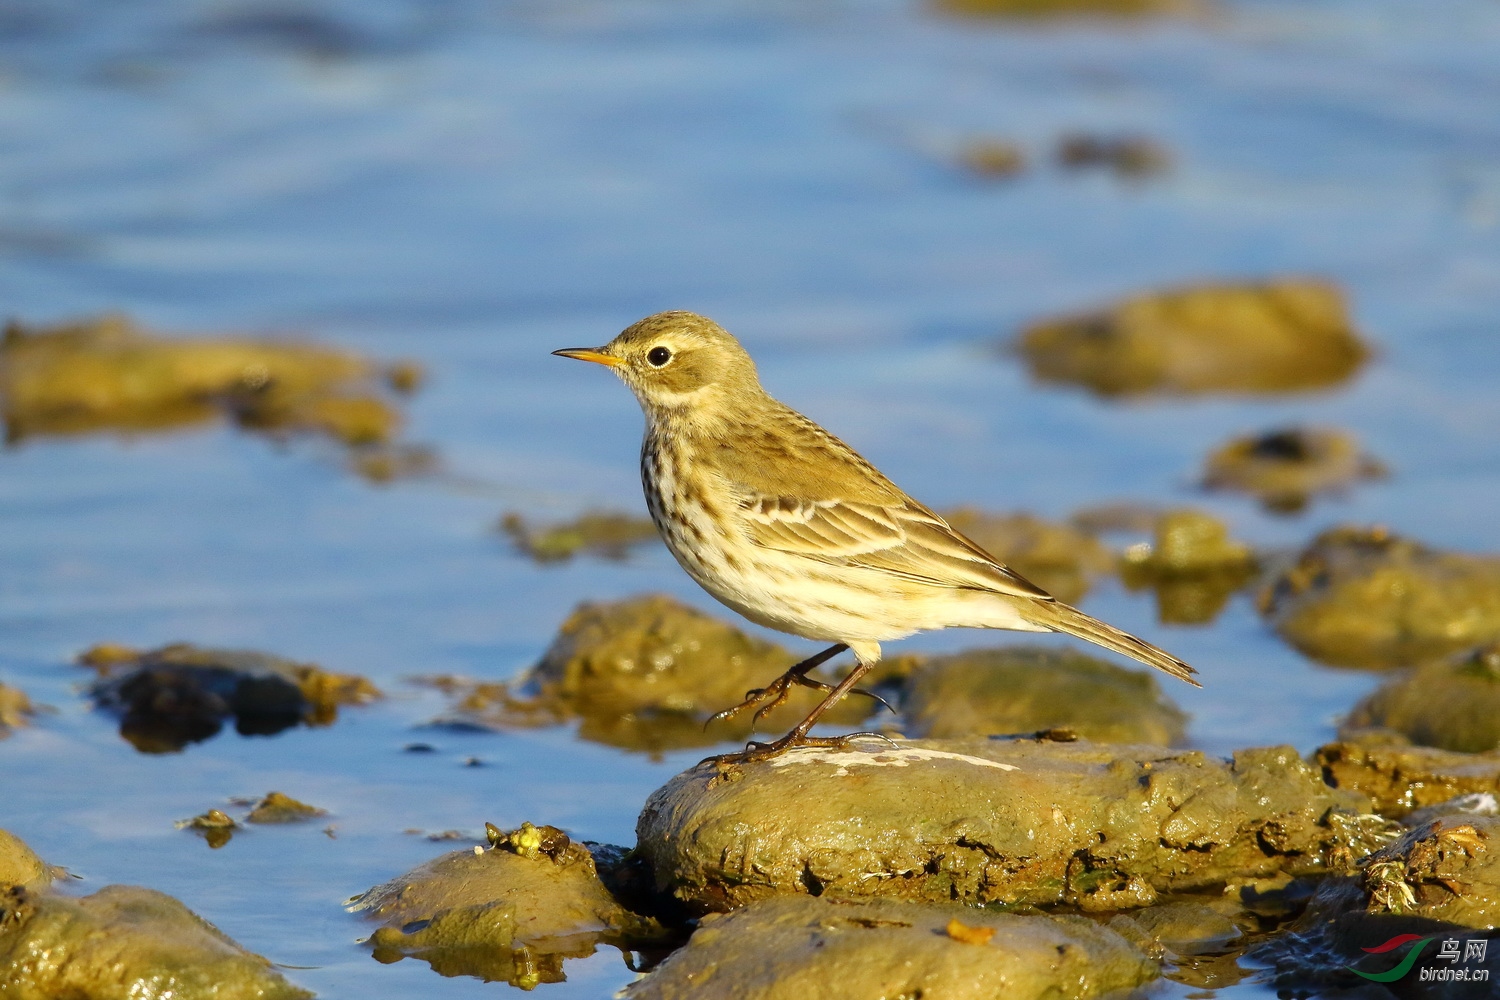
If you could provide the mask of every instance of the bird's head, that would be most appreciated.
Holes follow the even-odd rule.
[[[600,348],[554,350],[556,355],[607,365],[631,388],[648,416],[676,410],[729,412],[724,401],[750,402],[762,394],[753,360],[733,336],[706,317],[683,311],[662,312],[636,322]]]

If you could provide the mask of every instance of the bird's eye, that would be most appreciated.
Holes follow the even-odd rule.
[[[672,354],[670,350],[663,346],[656,346],[649,351],[646,357],[648,362],[655,367],[662,367],[671,360]]]

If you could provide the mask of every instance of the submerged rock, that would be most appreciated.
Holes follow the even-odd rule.
[[[1018,346],[1038,381],[1080,384],[1103,396],[1190,395],[1209,393],[1275,393],[1310,389],[1341,383],[1356,371],[1370,353],[1351,326],[1342,294],[1331,284],[1308,280],[1281,280],[1258,285],[1204,285],[1132,297],[1104,310],[1034,324],[1022,332]]]
[[[506,834],[490,827],[491,847],[451,852],[350,900],[347,908],[384,923],[370,938],[377,961],[393,962],[407,956],[420,958],[444,976],[468,975],[530,988],[538,983],[563,981],[563,959],[592,955],[599,943],[629,946],[661,939],[665,934],[655,921],[625,910],[600,880],[591,851],[556,828],[527,824]]]
[[[1206,488],[1238,491],[1257,497],[1266,509],[1275,513],[1297,513],[1316,495],[1343,492],[1360,481],[1387,476],[1386,466],[1363,452],[1354,436],[1335,429],[1290,427],[1257,435],[1237,437],[1208,455],[1202,479]]]
[[[1069,133],[1058,140],[1055,156],[1058,165],[1067,170],[1106,169],[1125,179],[1138,179],[1165,172],[1171,168],[1172,156],[1169,150],[1158,142],[1148,137],[1135,135],[1110,136],[1087,133]]]
[[[348,351],[304,343],[248,338],[197,339],[153,336],[120,315],[33,329],[12,321],[0,343],[0,401],[9,441],[40,435],[70,435],[108,431],[140,433],[191,425],[226,417],[242,428],[275,436],[310,434],[332,439],[356,452],[388,444],[397,434],[402,418],[392,394],[414,390],[421,377],[413,362],[384,366]]]
[[[1112,554],[1096,538],[1068,524],[1050,522],[1026,513],[1004,515],[988,513],[971,507],[962,507],[944,513],[945,520],[994,556],[1059,599],[1071,603],[1083,598],[1095,577],[1108,574],[1113,568]]]
[[[698,912],[727,910],[775,895],[828,893],[1020,906],[1074,905],[1086,910],[1113,910],[1150,905],[1163,892],[1221,885],[1228,879],[1335,870],[1376,847],[1370,830],[1387,824],[1366,814],[1367,798],[1331,788],[1288,747],[1245,750],[1229,762],[1151,747],[1001,740],[928,740],[850,751],[799,749],[760,763],[705,762],[671,780],[649,798],[638,822],[639,850],[651,865],[659,887]]]
[[[28,726],[37,709],[23,691],[0,683],[0,740],[8,737],[13,729]]]
[[[498,728],[559,723],[574,718],[581,719],[580,736],[615,746],[653,751],[703,745],[746,736],[751,730],[751,713],[703,728],[712,714],[739,703],[750,689],[764,687],[797,661],[793,654],[665,596],[654,593],[615,602],[582,604],[571,614],[540,661],[514,684],[478,683],[443,677],[429,681],[456,696],[454,709],[442,722]],[[822,692],[796,687],[784,705],[769,714],[761,725],[766,730],[787,729],[802,719],[822,697]],[[873,701],[852,696],[826,716],[834,723],[857,722],[869,715]]]
[[[318,667],[254,651],[206,649],[183,643],[142,652],[111,645],[97,646],[80,655],[79,661],[101,674],[89,691],[96,705],[121,714],[121,735],[141,752],[154,753],[175,752],[216,735],[231,717],[241,735],[272,735],[299,724],[318,726],[332,724],[341,706],[367,703],[382,696],[364,677],[327,672]]]
[[[1374,668],[1406,666],[1436,659],[1500,639],[1500,559],[1435,550],[1382,529],[1345,527],[1323,531],[1293,563],[1265,586],[1257,597],[1260,610],[1282,637],[1306,655],[1329,665]]]
[[[1026,152],[1018,143],[996,138],[978,138],[965,143],[955,152],[958,163],[973,175],[988,180],[1002,180],[1014,178],[1025,171],[1027,164]]]
[[[213,808],[189,819],[179,821],[174,825],[179,829],[190,830],[200,835],[211,849],[219,849],[231,841],[235,830],[240,829],[241,824],[222,810]]]
[[[26,1000],[66,997],[72,1000],[114,1000],[121,997],[171,997],[180,1000],[290,1000],[313,995],[287,982],[266,959],[247,951],[170,896],[137,886],[111,885],[79,900],[52,893],[39,895],[17,885],[0,894],[0,995]]]
[[[1169,745],[1182,740],[1187,716],[1163,695],[1155,678],[1145,672],[1127,669],[1082,653],[1030,647],[975,650],[928,660],[908,678],[902,704],[909,735],[921,738],[947,738],[1063,729],[1093,741]]]
[[[271,791],[255,805],[246,817],[247,822],[259,824],[280,824],[304,822],[326,816],[328,811],[296,800],[278,791]]]
[[[1395,733],[1415,744],[1462,752],[1500,751],[1500,644],[1492,644],[1452,661],[1425,665],[1391,679],[1356,704],[1340,730],[1341,738],[1352,738],[1364,729],[1379,729]]]
[[[1369,797],[1376,811],[1383,815],[1399,818],[1414,810],[1438,805],[1465,794],[1500,794],[1500,752],[1472,754],[1398,744],[1344,741],[1327,744],[1314,753],[1314,762],[1331,786],[1354,791]]]
[[[1324,880],[1294,932],[1266,943],[1254,956],[1275,966],[1277,986],[1299,988],[1368,986],[1373,981],[1392,983],[1400,996],[1485,1000],[1495,995],[1494,981],[1500,977],[1500,953],[1493,948],[1493,928],[1500,925],[1500,818],[1475,817],[1463,820],[1445,819],[1426,824],[1362,861],[1356,874]],[[1488,979],[1474,975],[1488,969]]]
[[[1014,915],[953,906],[920,905],[892,900],[857,900],[801,897],[765,899],[728,914],[706,916],[687,945],[622,993],[632,1000],[725,1000],[750,996],[763,1000],[802,1000],[809,997],[940,997],[946,1000],[1081,1000],[1135,987],[1158,976],[1158,965],[1115,931],[1085,918]]]
[[[660,539],[653,522],[648,518],[610,511],[591,511],[570,522],[535,526],[529,524],[517,513],[508,513],[501,519],[499,527],[512,541],[518,552],[539,563],[568,561],[580,552],[615,561],[624,560],[634,548]]]
[[[16,884],[31,889],[39,889],[49,884],[56,873],[52,867],[48,865],[22,840],[6,830],[0,828],[0,890]]]
[[[1160,512],[1153,527],[1154,540],[1127,547],[1120,564],[1122,581],[1132,590],[1150,588],[1156,592],[1159,619],[1166,624],[1201,624],[1210,622],[1221,612],[1231,596],[1255,576],[1258,564],[1250,547],[1231,538],[1226,525],[1210,515],[1190,508]]]

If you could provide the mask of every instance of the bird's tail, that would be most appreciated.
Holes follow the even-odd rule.
[[[1031,601],[1022,613],[1028,621],[1040,628],[1074,635],[1157,668],[1195,686],[1202,687],[1194,678],[1196,672],[1192,667],[1158,647],[1092,617],[1071,606],[1058,601]]]

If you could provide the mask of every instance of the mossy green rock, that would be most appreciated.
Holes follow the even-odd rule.
[[[1011,915],[946,905],[932,906],[885,900],[852,900],[802,897],[767,899],[729,914],[706,917],[687,945],[623,993],[630,1000],[724,1000],[752,997],[762,1000],[800,1000],[811,997],[840,997],[849,1000],[930,997],[952,1000],[1082,1000],[1132,988],[1157,977],[1158,965],[1116,932],[1085,918]]]
[[[1391,730],[1416,744],[1469,753],[1500,750],[1500,645],[1492,645],[1455,661],[1424,666],[1390,680],[1358,703],[1345,721],[1341,735],[1351,735],[1365,727]]]
[[[1149,906],[1161,892],[1219,885],[1232,877],[1325,871],[1369,852],[1358,817],[1369,809],[1365,797],[1332,789],[1288,746],[1241,751],[1231,762],[1153,747],[974,739],[904,741],[849,750],[797,749],[767,761],[746,764],[708,761],[675,777],[650,797],[637,824],[638,847],[654,871],[658,886],[699,912],[727,910],[775,895],[825,893],[1028,906],[1068,903],[1090,911]]]
[[[1382,815],[1400,818],[1414,810],[1434,806],[1465,794],[1500,794],[1500,752],[1473,754],[1386,742],[1344,741],[1327,744],[1316,751],[1313,760],[1330,785],[1367,795],[1375,809]]]
[[[14,887],[0,895],[0,995],[18,1000],[116,1000],[123,997],[171,997],[177,1000],[300,1000],[313,995],[287,982],[266,959],[246,951],[172,897],[143,887],[113,885],[80,899]]]
[[[1163,695],[1154,677],[1082,653],[1030,647],[975,650],[929,660],[909,678],[903,702],[908,732],[915,737],[938,738],[1022,733],[1065,728],[1093,741],[1169,745],[1182,741],[1187,716]]]

